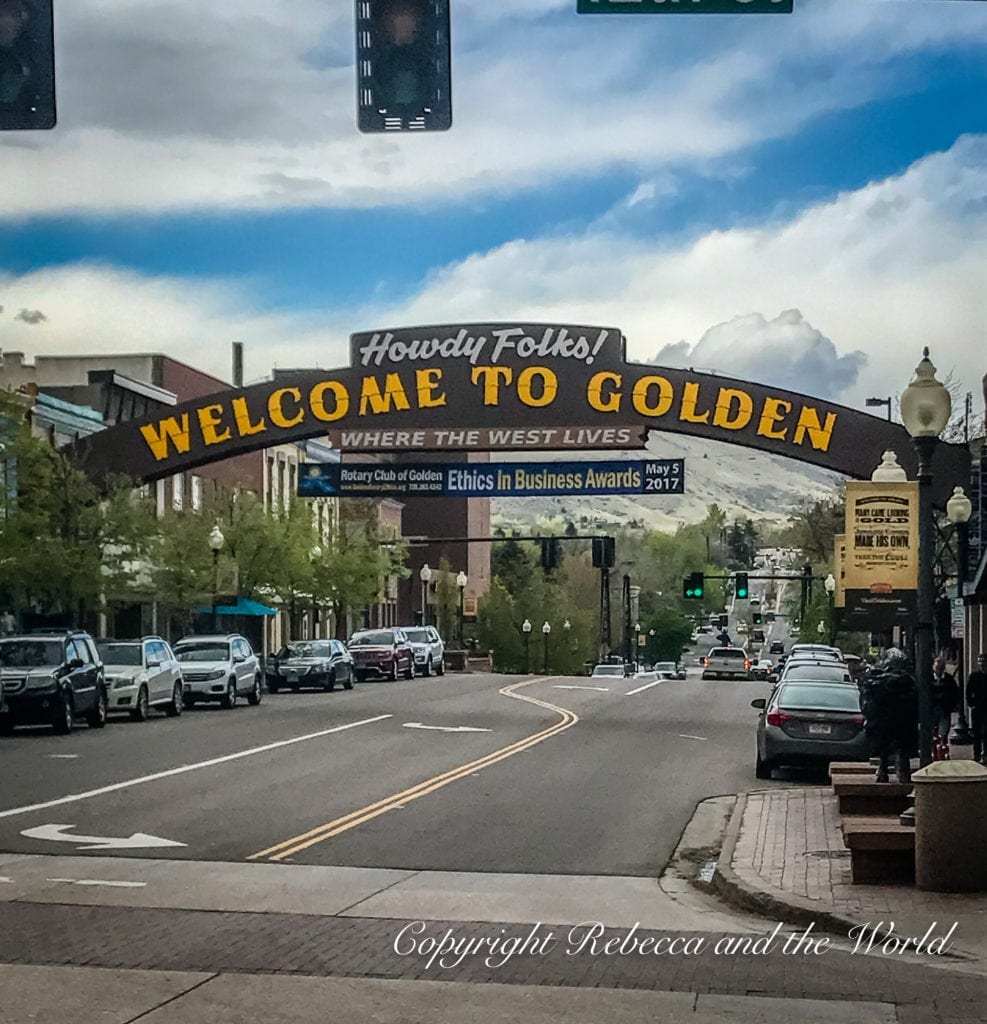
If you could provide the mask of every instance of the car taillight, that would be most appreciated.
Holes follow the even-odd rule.
[[[854,715],[848,720],[859,728],[861,728],[864,726],[864,719],[863,715]]]
[[[704,667],[708,667],[708,666],[710,662],[710,658],[709,657],[705,657],[702,659]]]
[[[750,670],[752,665],[752,661],[749,660],[745,660],[745,668],[748,672]]]
[[[766,719],[767,724],[771,726],[780,727],[795,717],[785,711],[774,711],[767,714]]]

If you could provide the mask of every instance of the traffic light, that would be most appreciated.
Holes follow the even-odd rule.
[[[704,595],[704,574],[701,572],[695,572],[683,580],[683,596],[687,599],[691,599],[701,600]]]
[[[0,0],[0,130],[50,129],[56,126],[52,0]]]
[[[541,541],[541,560],[542,568],[547,571],[557,568],[560,561],[560,551],[559,540],[553,537],[551,538],[543,538]]]
[[[735,577],[735,596],[739,599],[747,599],[749,595],[749,591],[748,574],[738,572]]]
[[[451,125],[450,17],[449,0],[356,0],[358,103],[358,128],[363,132],[447,130]]]
[[[753,624],[758,626],[763,625],[764,620],[762,614],[758,612],[753,614]]]
[[[610,536],[592,538],[592,564],[594,568],[612,568],[615,564],[615,538]]]

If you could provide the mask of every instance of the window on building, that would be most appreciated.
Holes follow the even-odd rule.
[[[172,479],[172,506],[175,511],[181,511],[183,508],[184,492],[184,479],[183,474],[176,474]]]
[[[191,506],[194,511],[199,511],[202,506],[202,478],[193,474],[190,479],[191,492],[190,494]]]

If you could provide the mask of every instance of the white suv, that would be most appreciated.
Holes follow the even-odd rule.
[[[409,626],[402,627],[414,652],[414,656],[416,673],[426,676],[433,674],[444,675],[444,643],[436,629],[431,626]]]
[[[184,681],[183,700],[185,708],[191,708],[199,701],[218,701],[225,708],[230,709],[236,705],[238,697],[244,696],[249,704],[256,705],[261,702],[262,684],[259,662],[246,639],[238,634],[220,635],[195,635],[182,638],[175,646],[174,651],[181,666]]]
[[[150,708],[161,708],[170,716],[180,715],[183,707],[183,683],[181,667],[168,643],[156,635],[133,639],[101,639],[97,641],[97,648],[104,664],[106,686],[108,693],[108,712],[126,711],[134,721],[146,721]]]

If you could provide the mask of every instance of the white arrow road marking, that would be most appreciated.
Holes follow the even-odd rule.
[[[135,833],[128,837],[107,837],[64,834],[67,829],[75,829],[76,825],[62,824],[48,824],[24,830],[20,834],[28,838],[50,841],[81,844],[78,849],[88,850],[103,849],[128,849],[156,847],[185,847],[187,844],[142,833]]]
[[[644,691],[652,687],[663,684],[664,680],[657,680],[641,686],[633,690],[629,691],[626,695],[633,695]]]
[[[91,798],[146,783],[229,762],[369,724],[391,718],[391,714],[384,714],[375,717],[275,742],[206,760],[112,784],[101,788],[70,795],[35,804],[22,806],[0,811],[0,819]]]
[[[403,723],[403,727],[410,728],[459,733],[470,732],[491,732],[492,730],[488,729],[464,726],[448,727],[430,725],[426,725],[418,722]]]
[[[554,688],[570,690],[587,690],[603,692],[609,692],[609,688],[603,687],[576,685],[568,685],[556,684]]]
[[[8,877],[4,876],[0,876],[0,883],[11,883],[12,885],[12,879]]]
[[[116,881],[85,879],[55,878],[49,878],[45,881],[59,883],[65,883],[83,886],[96,886],[126,888],[130,888],[145,887],[147,883],[143,882],[129,881]]]
[[[679,738],[686,738],[701,741],[707,741],[706,737],[697,736],[688,734],[679,734]]]

